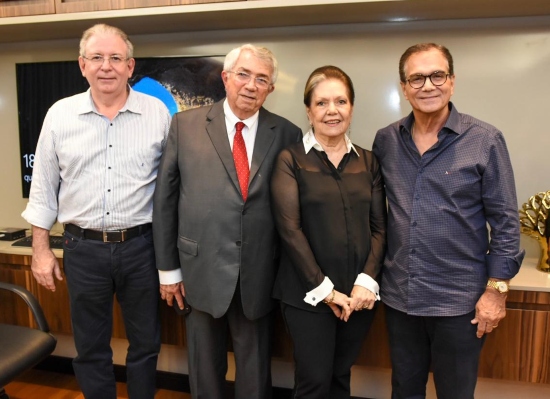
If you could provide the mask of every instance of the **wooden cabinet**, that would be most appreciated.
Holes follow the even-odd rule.
[[[0,253],[0,281],[16,284],[24,287],[36,296],[43,309],[51,330],[55,334],[72,334],[70,315],[69,297],[67,288],[66,280],[56,281],[56,291],[52,292],[39,285],[34,278],[30,269],[31,255],[17,255]],[[26,326],[36,327],[33,317],[25,303],[17,296],[2,290],[0,294],[0,322]],[[183,318],[177,314],[163,302],[160,306],[162,329],[162,342],[166,344],[179,345],[185,345],[185,332]],[[113,308],[113,338],[126,338],[125,330],[120,307],[115,297]],[[62,268],[64,260],[58,259]]]
[[[57,13],[88,12],[93,11],[116,10],[149,7],[167,6],[196,4],[215,3],[238,1],[244,1],[242,0],[55,0],[55,9]]]
[[[0,0],[0,17],[28,16],[32,15],[55,14],[55,7],[54,0]]]
[[[39,285],[34,278],[30,269],[31,261],[31,256],[25,255],[20,255],[0,254],[0,280],[22,286],[31,292],[37,298],[43,309],[52,332],[57,333],[72,334],[67,287],[64,280],[55,284],[57,288],[55,293],[48,290]],[[20,306],[18,298],[9,292],[3,290],[0,294],[0,303],[2,303],[0,317],[0,322],[12,323],[27,326],[36,327],[31,314],[25,308]],[[10,312],[10,306],[4,306],[5,303],[13,304],[14,308],[13,312]]]
[[[5,290],[0,290],[0,322],[10,324],[36,327],[29,309],[22,299],[17,295]],[[29,271],[24,265],[27,262],[30,267],[31,256],[26,257],[0,254],[0,281],[7,282],[22,286],[28,289],[30,280]]]
[[[536,383],[550,383],[550,292],[511,291],[508,298],[506,318],[499,323],[499,327],[487,337],[481,356],[479,373],[480,377],[484,377]]]
[[[507,303],[507,315],[495,331],[487,336],[480,359],[479,376],[483,377],[516,381],[550,384],[550,292],[510,291]],[[68,296],[65,280],[56,283],[57,289],[55,293],[50,292],[37,284],[30,271],[31,259],[30,255],[13,255],[0,253],[0,280],[17,284],[26,287],[37,297],[43,308],[53,334],[72,334]],[[363,345],[356,364],[363,366],[391,368],[387,328],[385,324],[385,310],[383,304],[379,304],[372,327]],[[160,302],[162,344],[185,346],[185,319],[167,306],[165,302]],[[6,322],[20,325],[33,326],[33,319],[26,306],[15,297],[0,291],[0,322]],[[292,362],[292,344],[279,313],[275,323],[274,358]],[[114,309],[113,338],[126,338],[119,305],[115,299]]]

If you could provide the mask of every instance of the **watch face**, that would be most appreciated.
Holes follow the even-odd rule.
[[[499,292],[504,293],[508,291],[508,285],[504,282],[497,282],[497,288]]]

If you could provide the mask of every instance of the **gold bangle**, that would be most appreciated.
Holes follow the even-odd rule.
[[[323,300],[324,303],[328,304],[332,303],[335,297],[335,291],[333,288],[332,292],[332,296],[327,300]]]

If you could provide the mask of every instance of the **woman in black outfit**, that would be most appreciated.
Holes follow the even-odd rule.
[[[377,280],[385,253],[386,237],[386,203],[383,183],[378,163],[372,153],[351,143],[346,133],[350,126],[353,111],[354,91],[350,77],[337,67],[325,66],[312,71],[305,88],[304,102],[311,127],[302,140],[281,152],[272,176],[272,204],[277,227],[283,243],[281,264],[274,288],[274,296],[282,302],[283,315],[294,345],[295,373],[294,398],[330,399],[349,398],[351,367],[357,358],[364,338],[372,322],[375,301],[379,299]]]

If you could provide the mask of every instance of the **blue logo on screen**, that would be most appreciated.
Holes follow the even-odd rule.
[[[172,116],[178,111],[178,107],[171,93],[160,83],[154,79],[148,77],[144,77],[132,87],[135,90],[155,97],[161,100],[167,107],[169,111]]]

